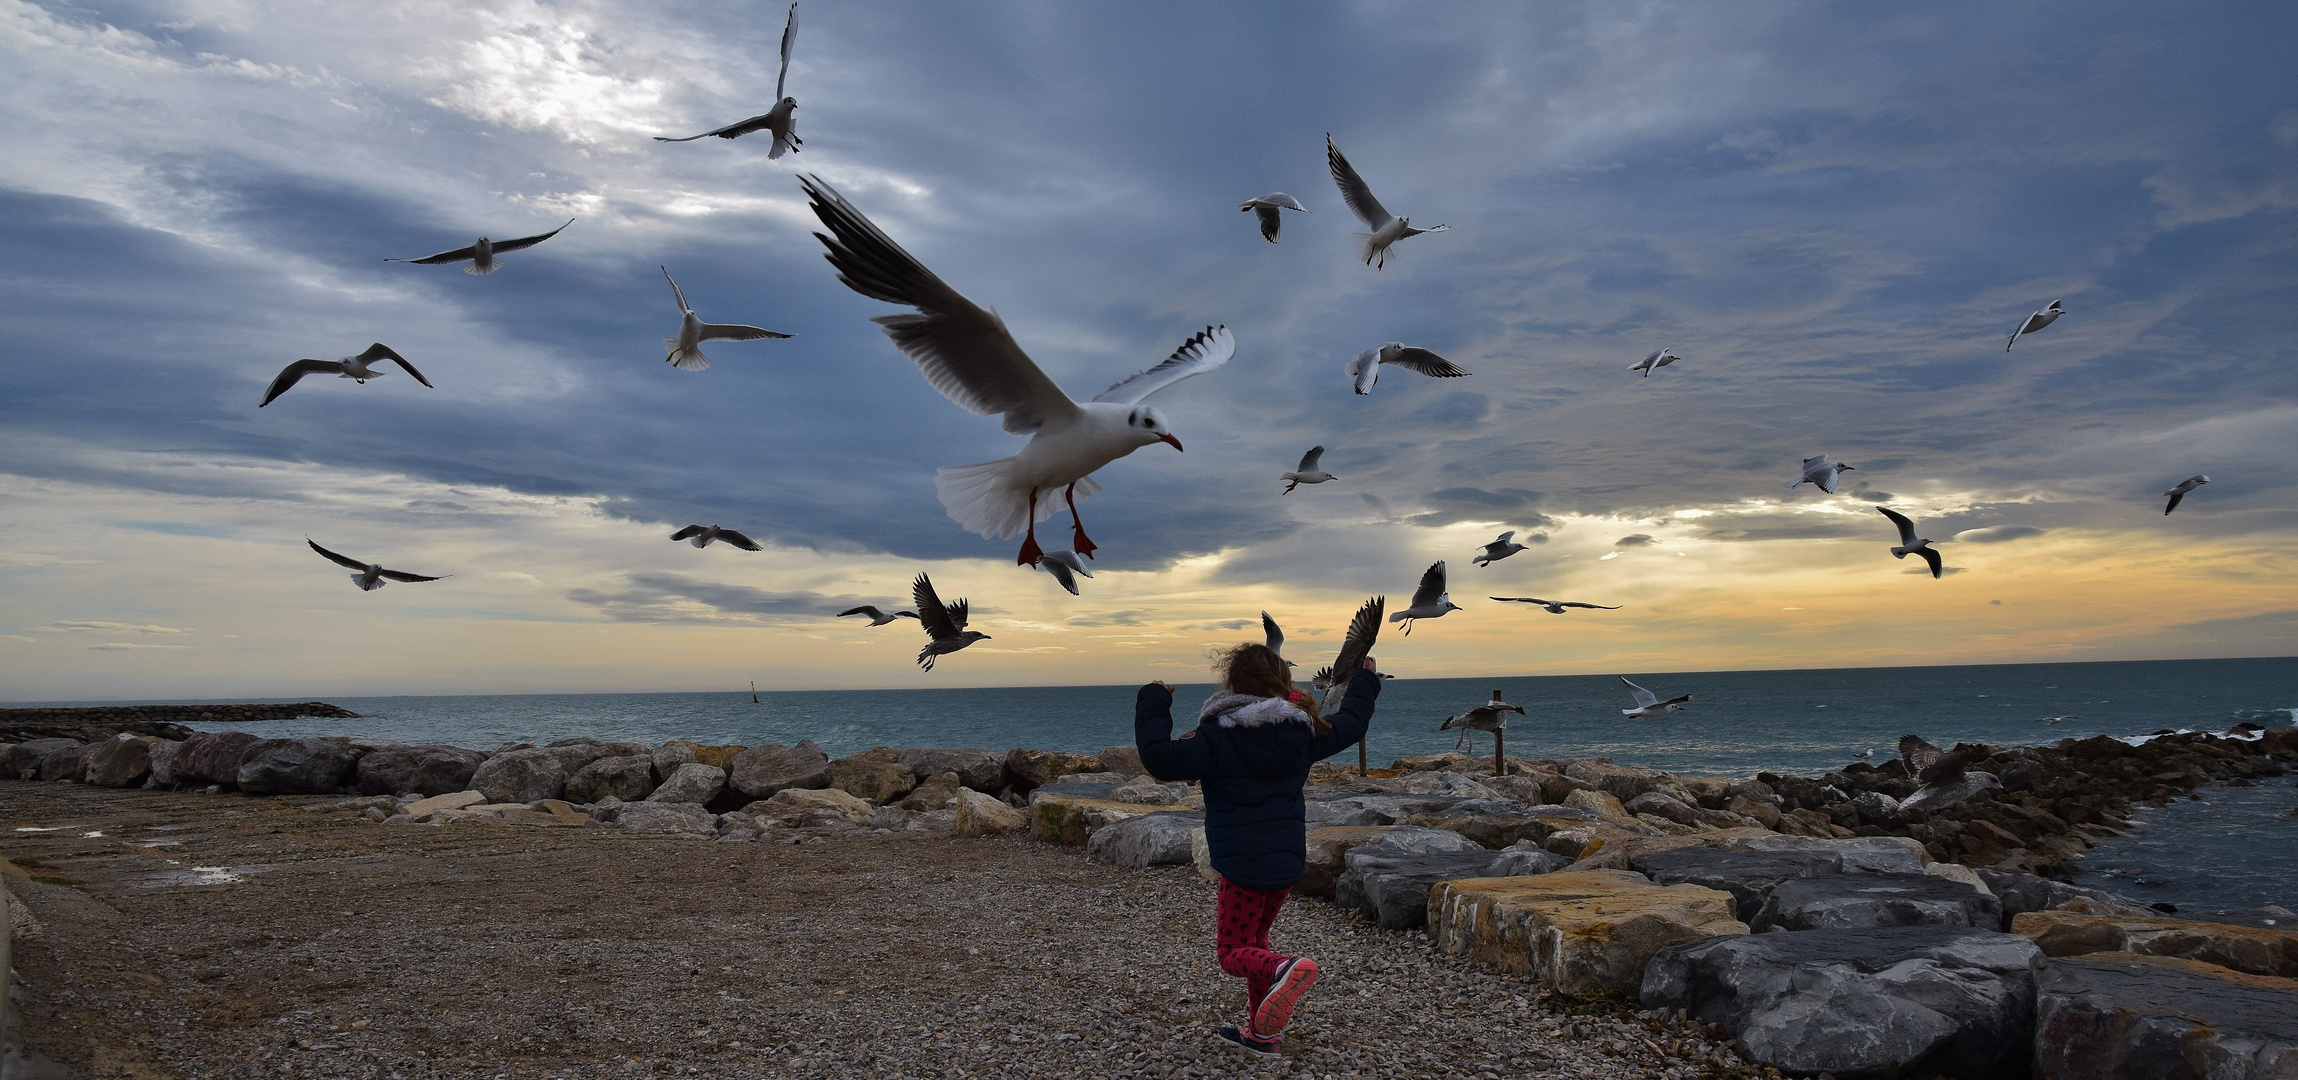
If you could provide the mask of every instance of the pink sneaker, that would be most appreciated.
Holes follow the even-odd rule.
[[[1269,1036],[1279,1035],[1290,1021],[1299,1002],[1319,977],[1319,965],[1312,959],[1296,956],[1287,959],[1279,969],[1270,990],[1254,1013],[1251,1026],[1254,1033]]]

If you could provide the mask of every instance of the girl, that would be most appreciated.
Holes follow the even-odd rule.
[[[1319,973],[1315,960],[1271,952],[1267,933],[1292,886],[1305,872],[1305,803],[1302,791],[1311,765],[1363,739],[1382,683],[1371,656],[1351,678],[1345,698],[1329,722],[1319,715],[1314,698],[1293,689],[1286,663],[1264,644],[1244,644],[1223,651],[1215,660],[1221,687],[1203,706],[1196,729],[1172,738],[1172,687],[1161,680],[1142,687],[1136,699],[1136,743],[1146,770],[1160,781],[1202,780],[1211,864],[1221,876],[1217,904],[1217,954],[1223,971],[1246,980],[1250,1007],[1244,1023],[1218,1029],[1223,1043],[1268,1059],[1280,1055],[1282,1030]]]

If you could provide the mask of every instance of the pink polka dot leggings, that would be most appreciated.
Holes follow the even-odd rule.
[[[1237,886],[1224,877],[1220,881],[1217,903],[1217,948],[1220,967],[1228,974],[1246,979],[1249,998],[1249,1013],[1257,1011],[1266,996],[1285,957],[1269,950],[1269,931],[1291,889],[1264,892]]]

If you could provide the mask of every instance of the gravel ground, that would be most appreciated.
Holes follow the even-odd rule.
[[[918,834],[810,844],[716,843],[597,828],[384,826],[300,812],[295,801],[0,781],[0,853],[32,876],[7,882],[39,925],[19,932],[16,956],[27,1049],[77,1076],[102,1077],[881,1077],[1702,1077],[1758,1075],[1694,1028],[1616,1009],[1547,1000],[1523,979],[1480,973],[1431,952],[1423,935],[1377,932],[1319,900],[1288,904],[1273,945],[1317,957],[1326,973],[1288,1030],[1283,1061],[1262,1063],[1216,1045],[1212,1029],[1243,1014],[1243,984],[1218,972],[1211,945],[1212,888],[1186,867],[1142,871],[1091,864],[1079,849]]]

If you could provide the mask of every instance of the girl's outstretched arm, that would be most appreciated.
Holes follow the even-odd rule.
[[[1365,737],[1383,681],[1370,666],[1359,670],[1352,675],[1348,690],[1341,705],[1325,718],[1331,724],[1331,730],[1313,739],[1311,750],[1312,760],[1320,760],[1356,744]]]
[[[1153,682],[1140,688],[1136,703],[1136,744],[1146,770],[1159,781],[1170,782],[1202,779],[1209,761],[1209,750],[1204,740],[1188,737],[1172,739],[1172,719],[1170,711],[1173,698],[1171,687],[1163,682]]]

